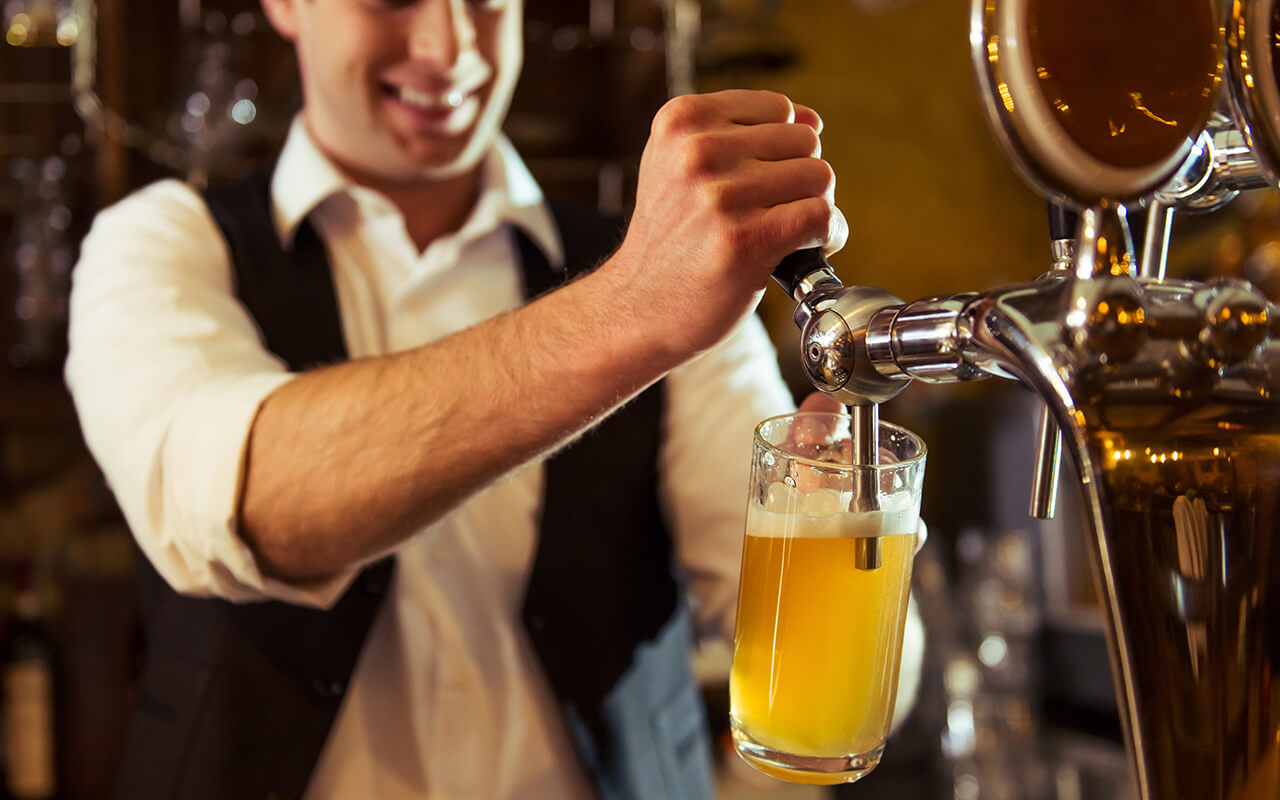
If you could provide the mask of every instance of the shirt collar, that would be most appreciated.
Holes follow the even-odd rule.
[[[510,142],[504,135],[500,135],[483,162],[479,196],[467,220],[455,236],[464,241],[487,234],[505,222],[520,227],[544,253],[555,268],[562,269],[564,262],[562,242],[541,190]],[[356,186],[318,147],[299,114],[293,121],[273,175],[271,189],[274,223],[282,243],[289,247],[299,225],[312,211],[332,197],[349,194]]]

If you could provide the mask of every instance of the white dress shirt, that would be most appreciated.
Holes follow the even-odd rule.
[[[98,215],[75,270],[67,377],[85,434],[143,551],[172,586],[184,593],[245,601],[267,598],[323,607],[336,602],[357,570],[314,585],[289,584],[265,576],[237,532],[236,515],[250,425],[264,397],[294,376],[262,344],[254,323],[234,297],[227,248],[200,196],[185,184],[167,180],[141,190]],[[535,546],[543,472],[536,462],[513,471],[398,547],[395,586],[378,614],[306,796],[309,800],[459,798],[577,798],[591,795],[520,622],[519,609]],[[295,121],[271,186],[274,223],[286,244],[303,218],[309,215],[329,250],[346,344],[352,358],[377,356],[423,345],[522,304],[521,279],[510,226],[525,230],[555,265],[562,261],[562,246],[536,183],[505,139],[486,157],[480,201],[461,229],[418,252],[407,234],[404,219],[386,197],[352,184],[318,149],[300,121]],[[761,419],[794,407],[776,369],[774,350],[761,325],[752,317],[728,340],[669,375],[659,492],[674,534],[675,550],[702,632],[730,636],[732,629],[753,426]]]

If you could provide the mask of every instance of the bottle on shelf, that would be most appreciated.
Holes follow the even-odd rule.
[[[53,638],[36,582],[25,573],[17,583],[12,619],[0,650],[0,682],[3,692],[3,745],[6,797],[16,800],[51,800],[57,796],[55,752],[55,663]]]

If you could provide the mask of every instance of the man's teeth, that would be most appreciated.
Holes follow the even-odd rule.
[[[406,104],[426,110],[440,110],[459,108],[465,99],[464,93],[456,90],[443,94],[431,94],[415,90],[411,88],[401,86],[399,90],[399,98]]]

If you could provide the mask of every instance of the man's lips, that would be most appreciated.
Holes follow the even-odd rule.
[[[456,85],[443,90],[425,90],[383,82],[380,87],[402,121],[410,125],[418,132],[434,136],[442,135],[449,136],[462,134],[473,124],[481,110],[482,98],[479,88],[469,88]]]
[[[425,91],[406,86],[398,86],[383,83],[383,90],[409,107],[425,112],[448,113],[460,107],[472,92],[461,88],[452,88],[445,91]]]

